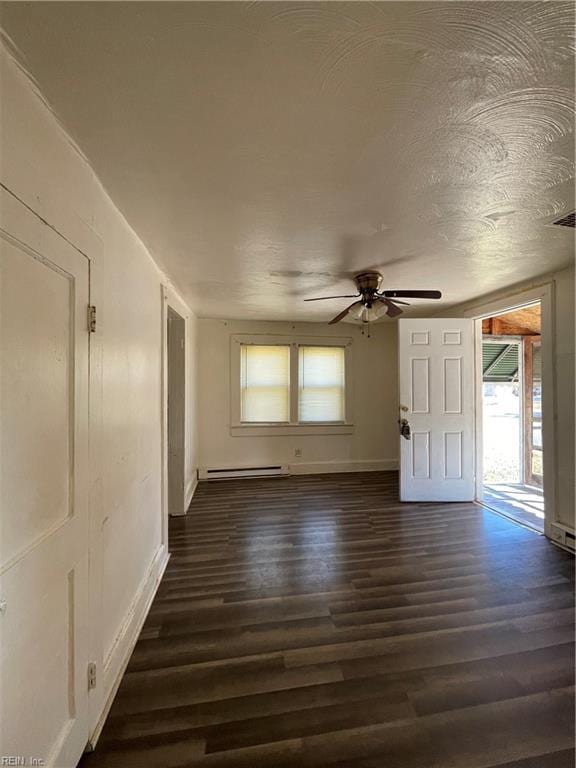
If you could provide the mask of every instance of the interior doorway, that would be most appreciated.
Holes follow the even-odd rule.
[[[185,319],[168,305],[167,318],[167,427],[168,446],[167,457],[168,491],[168,515],[181,515],[185,513],[185,394],[186,376],[185,367],[186,363],[185,346]]]
[[[507,312],[482,319],[482,428],[483,504],[543,534],[545,515],[543,487],[542,394],[542,359],[541,304],[537,302]]]

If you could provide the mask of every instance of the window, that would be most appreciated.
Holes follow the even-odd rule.
[[[230,337],[231,368],[230,425],[231,435],[350,434],[354,431],[352,413],[352,390],[348,374],[352,365],[352,339],[345,337],[328,337],[252,334],[235,334]]]
[[[333,346],[328,347],[300,346],[298,359],[299,377],[299,391],[298,404],[299,422],[311,423],[316,422],[343,422],[345,418],[345,348]]]
[[[251,345],[241,344],[241,422],[246,423],[288,423],[290,419],[290,346],[270,345]]]

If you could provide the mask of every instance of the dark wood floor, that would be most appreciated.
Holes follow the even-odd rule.
[[[539,536],[473,504],[399,504],[395,473],[371,473],[200,484],[187,518],[171,519],[170,532],[172,557],[95,752],[82,760],[83,768],[168,768],[174,766],[245,768],[319,767],[348,768],[574,768],[573,559]]]

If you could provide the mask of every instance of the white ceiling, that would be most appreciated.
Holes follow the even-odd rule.
[[[4,3],[1,24],[25,56],[25,64],[71,135],[76,139],[119,208],[202,317],[327,320],[345,306],[344,300],[304,304],[304,297],[353,292],[346,276],[369,267],[382,268],[385,288],[430,288],[442,290],[448,305],[566,265],[573,259],[573,231],[546,224],[573,208],[573,3],[473,2],[290,2],[221,2]]]

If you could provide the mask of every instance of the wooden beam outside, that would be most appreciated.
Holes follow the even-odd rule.
[[[483,335],[503,336],[540,336],[541,330],[541,322],[540,305],[535,305],[504,314],[488,318],[482,319],[482,331]]]

